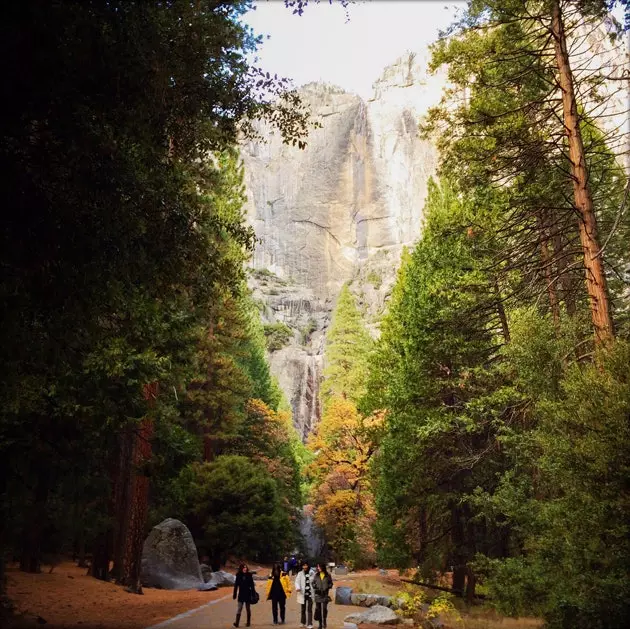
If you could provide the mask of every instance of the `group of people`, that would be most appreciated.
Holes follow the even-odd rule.
[[[316,563],[316,569],[312,569],[307,561],[303,561],[302,566],[295,579],[295,588],[298,602],[301,607],[301,626],[313,629],[313,619],[319,623],[319,629],[326,629],[327,625],[328,605],[330,598],[329,593],[333,586],[333,582],[324,562]],[[292,593],[291,583],[288,572],[279,564],[275,564],[266,583],[266,599],[271,601],[272,607],[273,624],[284,624],[286,616],[286,601]],[[246,608],[246,626],[251,627],[251,605],[258,602],[259,596],[255,589],[253,577],[246,564],[240,564],[237,574],[234,589],[233,598],[238,600],[237,612],[234,627],[239,627],[243,606]]]
[[[296,576],[303,562],[299,559],[296,559],[295,555],[290,556],[292,557],[285,556],[283,562],[283,571],[288,574],[293,574],[291,575]]]

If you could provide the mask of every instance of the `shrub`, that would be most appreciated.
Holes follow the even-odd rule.
[[[289,343],[293,335],[293,332],[289,326],[282,322],[274,322],[276,323],[266,324],[263,327],[268,351],[272,352],[280,350]]]

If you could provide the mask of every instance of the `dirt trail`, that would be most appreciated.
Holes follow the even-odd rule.
[[[170,629],[231,629],[234,618],[236,605],[231,596],[231,588],[224,588],[211,592],[185,591],[170,591],[145,588],[143,596],[128,594],[122,587],[86,576],[86,570],[78,568],[71,562],[65,562],[55,567],[53,573],[29,574],[20,572],[16,566],[10,566],[7,572],[8,595],[17,606],[19,612],[25,614],[29,622],[27,626],[41,626],[47,629],[140,629],[164,627]],[[262,600],[252,610],[252,627],[258,629],[273,628],[270,602]],[[356,608],[329,604],[329,629],[337,629],[343,626],[343,618]],[[287,629],[299,628],[299,607],[294,593],[287,603]],[[262,598],[265,583],[257,581],[257,588]],[[37,617],[42,618],[46,623],[37,622]],[[344,584],[340,580],[336,585]]]
[[[202,608],[151,627],[150,629],[231,629],[235,618],[236,602],[232,600],[231,593],[223,592],[230,595],[222,600],[215,601]],[[261,595],[260,603],[252,607],[252,629],[278,629],[273,624],[271,602],[264,600],[264,583],[257,582],[257,589]],[[340,606],[329,603],[328,624],[329,629],[338,629],[343,627],[343,618],[356,610],[363,611],[366,609],[350,606]],[[295,629],[300,627],[300,607],[294,592],[287,602],[285,629]],[[245,612],[243,611],[240,627],[245,627]],[[342,585],[345,583],[340,581],[335,585]],[[317,628],[318,623],[314,621],[314,627]],[[334,591],[332,597],[334,601]]]

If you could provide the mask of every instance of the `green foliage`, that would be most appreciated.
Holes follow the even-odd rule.
[[[344,285],[340,293],[333,313],[332,322],[326,337],[324,382],[322,395],[324,402],[336,395],[346,397],[354,401],[359,400],[365,390],[365,381],[367,374],[367,357],[372,345],[372,340],[364,324],[360,313],[356,306],[356,302],[347,285]]]
[[[374,286],[374,288],[378,290],[382,284],[382,278],[381,274],[374,270],[371,270],[368,274],[366,278],[368,282]]]
[[[193,464],[183,469],[174,483],[171,491],[174,498],[172,508],[177,517],[188,523],[199,547],[206,550],[212,560],[224,562],[229,555],[248,556],[263,561],[275,559],[293,540],[291,523],[276,483],[261,463],[252,462],[248,457],[231,455],[219,457],[211,463]]]
[[[291,143],[301,143],[307,120],[296,93],[286,92],[287,83],[249,66],[248,59],[259,41],[240,19],[251,6],[249,0],[185,3],[97,0],[86,3],[18,3],[4,13],[3,60],[24,59],[22,72],[5,63],[6,112],[0,131],[0,163],[9,183],[2,188],[2,205],[8,217],[0,231],[0,260],[2,264],[0,354],[5,373],[0,392],[0,550],[23,551],[33,569],[37,569],[39,539],[69,546],[81,539],[89,546],[112,530],[108,507],[123,435],[149,415],[153,419],[155,456],[144,469],[157,491],[199,452],[200,442],[209,434],[224,447],[244,419],[246,399],[255,395],[276,408],[281,398],[267,371],[259,320],[249,316],[242,265],[253,245],[253,230],[244,224],[242,167],[234,148],[241,133],[252,136],[254,119],[265,118]],[[144,386],[159,383],[158,398],[150,401],[143,396]]]
[[[301,344],[306,345],[310,340],[312,334],[317,328],[317,323],[314,318],[310,318],[306,325],[300,328],[300,334]]]
[[[487,250],[483,240],[469,236],[474,210],[445,181],[440,185],[431,182],[425,212],[426,222],[422,238],[411,253],[405,256],[381,330],[382,334],[371,359],[368,392],[362,403],[363,410],[385,409],[386,429],[374,465],[376,501],[379,518],[376,528],[380,559],[401,567],[417,565],[428,579],[451,564],[461,569],[473,557],[475,549],[483,547],[490,553],[497,552],[506,537],[501,531],[475,522],[475,513],[467,502],[478,484],[492,485],[495,474],[501,469],[501,455],[494,443],[517,398],[496,356],[501,343],[500,307],[494,277],[484,268],[486,259],[478,254]]]
[[[277,351],[289,344],[293,336],[293,332],[291,328],[283,322],[276,322],[263,325],[268,351],[272,352]]]
[[[537,388],[527,375],[527,361],[519,351],[518,369],[526,372],[522,381],[535,403],[531,416],[535,429],[526,436],[528,446],[523,453],[523,440],[514,435],[508,444],[516,473],[506,473],[487,506],[502,513],[519,531],[523,554],[506,560],[480,563],[489,576],[488,586],[500,609],[511,614],[534,613],[544,616],[550,628],[622,627],[626,621],[630,605],[627,569],[630,556],[629,531],[630,513],[626,489],[630,475],[628,412],[630,408],[630,350],[626,342],[620,341],[603,353],[594,364],[574,364],[564,371],[554,390]],[[536,345],[532,343],[528,359],[537,356]],[[524,474],[535,477],[534,484]]]

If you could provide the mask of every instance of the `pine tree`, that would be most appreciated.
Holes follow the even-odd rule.
[[[475,576],[471,566],[476,552],[501,553],[506,534],[476,525],[475,514],[468,501],[478,485],[491,486],[496,471],[501,470],[501,457],[495,439],[503,421],[508,421],[514,396],[510,395],[497,353],[504,339],[495,279],[485,266],[483,229],[477,238],[470,232],[472,226],[481,227],[474,208],[457,194],[447,182],[429,185],[423,235],[399,274],[391,305],[381,327],[382,334],[371,362],[370,389],[365,399],[366,410],[382,409],[385,416],[385,429],[375,463],[375,488],[378,517],[377,537],[381,559],[401,566],[418,565],[425,577],[432,579],[449,565],[453,566],[453,591],[474,596]]]
[[[371,338],[362,320],[361,312],[357,309],[355,299],[346,284],[341,291],[334,311],[331,325],[326,337],[324,381],[322,398],[325,403],[334,396],[339,396],[357,401],[362,396],[365,390],[365,380],[367,373],[367,359],[372,343]]]

